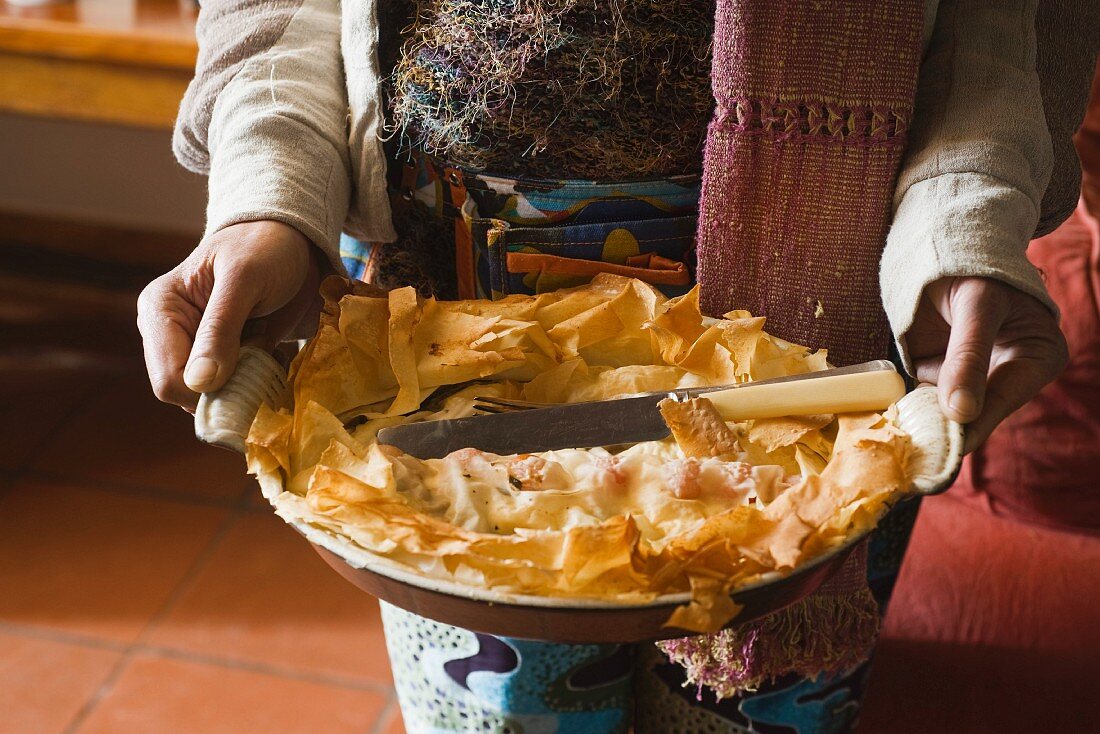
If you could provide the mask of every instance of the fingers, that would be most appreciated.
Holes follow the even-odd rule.
[[[280,336],[282,332],[273,327],[271,317],[249,319],[246,323],[241,338],[241,346],[249,346],[258,348],[269,353],[273,353],[282,340]]]
[[[934,385],[938,384],[940,373],[944,363],[944,357],[942,354],[937,356],[916,360],[913,361],[913,375],[919,383]]]
[[[183,371],[191,346],[192,324],[198,321],[198,310],[189,306],[186,301],[175,296],[173,279],[170,274],[152,282],[142,293],[138,300],[138,326],[143,342],[143,350],[147,371],[154,394],[161,401],[178,405],[193,412],[199,396],[185,386],[183,379]]]
[[[187,387],[183,379],[183,370],[190,344],[190,335],[176,324],[168,322],[161,331],[158,345],[147,339],[144,345],[145,359],[150,382],[154,393],[159,400],[182,407],[190,412],[195,411],[199,395]]]
[[[1037,359],[1015,359],[997,366],[989,376],[985,404],[980,415],[966,426],[964,453],[970,453],[981,445],[1002,421],[1033,398],[1052,378],[1057,371],[1052,360],[1041,357]],[[1045,346],[1045,354],[1055,354],[1049,346]]]
[[[179,267],[150,283],[139,299],[139,328],[143,336],[146,364],[154,391],[161,400],[194,409],[199,394],[220,389],[235,370],[244,327],[252,314],[266,315],[251,332],[252,342],[270,350],[290,327],[282,322],[284,307],[302,290],[313,263],[310,241],[292,227],[278,222],[260,220],[231,225],[205,238]],[[300,319],[305,306],[298,306],[298,314],[285,313],[285,319]]]
[[[231,376],[236,366],[244,326],[257,302],[254,289],[240,272],[218,273],[215,278],[210,295],[196,332],[193,346],[183,372],[183,380],[189,389],[196,392],[211,392],[220,388]]]
[[[997,286],[981,279],[961,280],[952,296],[951,311],[951,330],[946,352],[937,376],[940,403],[945,415],[959,423],[970,423],[982,414],[991,357],[995,341],[1007,314],[1007,305]]]

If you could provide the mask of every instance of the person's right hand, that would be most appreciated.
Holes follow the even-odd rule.
[[[228,380],[235,368],[246,320],[267,317],[249,324],[250,340],[270,350],[288,335],[309,311],[318,307],[319,270],[311,242],[293,227],[276,221],[255,221],[228,226],[205,239],[180,265],[148,284],[138,299],[138,327],[142,336],[146,366],[153,391],[160,400],[194,411],[199,393],[217,390]]]

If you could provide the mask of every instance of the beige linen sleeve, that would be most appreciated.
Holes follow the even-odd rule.
[[[994,277],[1032,295],[1056,311],[1037,271],[1024,254],[1040,217],[1040,206],[1052,168],[1052,150],[1036,70],[1035,0],[946,0],[940,3],[933,35],[920,72],[916,109],[908,152],[900,173],[894,201],[894,217],[881,263],[880,278],[884,305],[906,366],[911,368],[905,340],[924,288],[941,277],[966,275]]]
[[[263,219],[279,221],[295,227],[322,249],[337,271],[343,272],[339,257],[339,236],[349,205],[351,178],[346,122],[348,110],[341,53],[339,0],[204,0],[197,29],[200,50],[196,74],[181,105],[172,147],[183,166],[210,175],[206,235],[236,223]]]

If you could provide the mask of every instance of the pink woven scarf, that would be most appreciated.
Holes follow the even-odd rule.
[[[712,82],[717,106],[706,143],[698,234],[698,274],[704,309],[715,316],[735,308],[766,316],[769,333],[816,347],[828,347],[832,363],[840,365],[886,356],[891,339],[879,292],[878,268],[889,219],[895,182],[914,105],[923,18],[923,0],[718,0],[715,25]]]
[[[717,0],[712,75],[716,114],[708,129],[697,240],[698,272],[703,309],[712,316],[741,308],[766,317],[770,334],[829,351],[830,361],[837,366],[888,356],[891,337],[881,302],[878,274],[897,174],[914,105],[923,23],[924,0]],[[664,642],[659,647],[687,669],[689,681],[726,697],[792,671],[807,677],[844,670],[864,661],[877,635],[879,614],[866,583],[866,547],[860,547],[837,576],[809,598],[764,619],[712,635]]]

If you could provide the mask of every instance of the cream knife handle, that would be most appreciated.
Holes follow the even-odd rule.
[[[750,385],[708,393],[703,396],[712,402],[722,416],[728,420],[741,420],[799,415],[825,414],[884,410],[905,395],[905,384],[901,375],[891,369],[853,374],[826,376],[820,378],[755,386]]]

